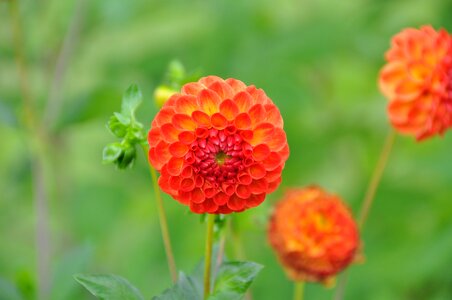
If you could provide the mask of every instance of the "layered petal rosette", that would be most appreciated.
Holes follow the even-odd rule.
[[[449,33],[444,30],[435,31],[431,26],[424,26],[419,29],[407,28],[393,37],[391,47],[386,54],[387,64],[382,68],[379,79],[380,90],[389,100],[388,112],[390,120],[395,129],[401,133],[415,136],[418,141],[438,134],[442,134],[452,126],[452,39]]]
[[[159,184],[161,189],[183,204],[187,205],[194,213],[223,213],[239,212],[258,205],[264,200],[266,195],[276,189],[281,181],[281,173],[289,154],[289,150],[285,133],[283,129],[283,120],[278,109],[264,91],[253,86],[247,86],[241,81],[234,79],[224,80],[215,76],[208,76],[182,87],[181,93],[174,94],[165,104],[152,122],[148,137],[150,146],[149,155],[150,162],[160,173]]]
[[[359,236],[356,224],[349,211],[339,197],[329,194],[316,186],[288,191],[284,197],[275,207],[274,212],[270,220],[268,231],[268,239],[290,278],[296,281],[309,281],[326,283],[336,274],[342,270],[353,261],[359,244]]]

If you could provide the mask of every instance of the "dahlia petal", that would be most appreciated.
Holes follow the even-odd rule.
[[[210,213],[215,213],[217,211],[218,207],[218,205],[212,200],[214,199],[206,199],[202,204],[203,207],[205,212]]]
[[[246,85],[241,81],[236,79],[230,78],[228,79],[226,79],[225,82],[230,85],[230,87],[235,91],[233,92],[237,93],[246,89]]]
[[[171,188],[172,189],[177,191],[180,188],[181,180],[179,176],[170,176],[168,181]]]
[[[232,98],[234,94],[234,92],[230,85],[222,81],[217,81],[213,83],[207,87],[211,90],[212,90],[217,93],[219,97],[223,99]]]
[[[240,133],[240,135],[243,139],[244,140],[247,142],[249,142],[253,139],[254,135],[253,131],[251,130],[242,130]]]
[[[190,116],[192,112],[198,109],[197,103],[197,99],[195,96],[191,95],[182,95],[176,102],[174,106],[175,109],[177,113],[185,114]]]
[[[265,177],[268,182],[270,182],[274,181],[278,178],[281,177],[282,167],[281,165],[279,166],[273,170],[269,171],[267,171]]]
[[[213,91],[212,90],[204,89],[199,93],[198,98],[198,104],[202,111],[206,113],[206,114],[210,116],[215,113],[219,111],[219,105],[221,101],[220,97]]]
[[[279,150],[286,145],[287,145],[287,139],[286,134],[284,130],[280,128],[275,128],[272,138],[272,139],[267,142],[268,147],[273,151],[277,151]]]
[[[227,99],[220,103],[220,111],[221,113],[227,120],[232,121],[236,116],[239,112],[239,109],[236,103],[230,99]]]
[[[206,198],[213,198],[217,193],[218,192],[216,188],[210,187],[212,188],[208,188],[204,189],[204,191]]]
[[[189,148],[187,145],[181,142],[176,142],[172,144],[170,144],[169,149],[170,154],[174,156],[175,157],[183,157],[188,152]]]
[[[183,86],[181,90],[182,92],[182,94],[191,95],[198,95],[201,90],[205,88],[203,85],[197,82],[191,82],[193,83],[188,83]]]
[[[172,118],[172,124],[177,128],[181,130],[186,130],[191,131],[195,129],[196,129],[197,125],[196,124],[190,116],[183,114],[174,114]]]
[[[262,162],[262,164],[267,171],[269,171],[273,170],[278,167],[281,163],[281,158],[279,154],[275,152],[271,152],[267,159]]]
[[[209,115],[202,111],[197,111],[199,110],[192,112],[192,116],[193,120],[201,126],[208,127],[210,127],[211,124]]]
[[[193,213],[197,213],[200,214],[205,213],[205,209],[203,205],[199,203],[196,203],[192,201],[191,203],[190,201],[190,209]]]
[[[267,192],[269,185],[265,178],[263,178],[259,180],[253,180],[251,184],[249,185],[249,189],[252,194],[259,194]]]
[[[169,143],[172,143],[178,140],[178,136],[180,132],[180,131],[175,128],[172,124],[171,124],[168,123],[161,126],[161,133],[164,140]]]
[[[253,137],[251,141],[250,140],[250,144],[254,146],[263,143],[267,143],[272,138],[274,131],[274,127],[272,124],[268,123],[260,123],[253,131]]]
[[[169,182],[169,178],[165,176],[160,176],[158,180],[158,184],[161,189],[165,192],[169,194],[172,194],[173,190],[170,185]]]
[[[163,107],[157,114],[155,118],[155,119],[157,126],[162,126],[167,123],[171,123],[171,119],[172,117],[175,113],[174,109],[170,107]]]
[[[185,205],[189,205],[190,203],[190,196],[191,196],[190,192],[187,192],[179,191],[177,197],[174,198],[177,200],[181,203]]]
[[[151,147],[153,147],[157,145],[161,140],[161,135],[160,128],[158,127],[153,127],[148,133],[148,142]]]
[[[187,192],[192,191],[195,187],[195,183],[193,179],[191,178],[182,178],[184,179],[180,180],[180,190],[184,192]]]
[[[242,92],[240,92],[234,96],[233,100],[236,104],[239,110],[239,112],[247,112],[253,103],[253,99],[250,94],[244,91]]]
[[[219,206],[217,210],[217,213],[220,214],[228,214],[232,212],[233,211],[226,206],[228,205],[221,205],[223,206]]]
[[[248,185],[237,185],[236,188],[235,194],[239,197],[243,199],[247,199],[251,194],[251,193],[250,189]]]
[[[184,178],[189,178],[193,176],[193,167],[189,165],[185,165],[187,166],[184,166],[180,175],[181,176]]]
[[[395,93],[397,93],[398,97],[401,98],[409,100],[413,99],[420,95],[422,93],[423,89],[422,85],[419,84],[410,80],[405,80],[401,82],[395,88]]]
[[[160,161],[162,163],[166,163],[171,157],[171,155],[169,149],[169,144],[168,144],[163,141],[162,141],[158,143],[154,149],[156,157],[156,159]]]
[[[176,93],[173,94],[168,98],[166,102],[162,103],[165,105],[162,107],[169,107],[174,106],[174,105],[181,96],[180,94]]]
[[[225,194],[230,196],[234,194],[234,187],[231,185],[225,182],[224,181],[221,185],[221,188],[222,190]]]
[[[266,170],[262,164],[255,164],[249,167],[249,172],[250,176],[254,179],[260,179],[266,176]]]
[[[184,159],[183,158],[179,158],[173,157],[168,161],[167,165],[167,169],[169,174],[173,176],[179,176],[181,172],[184,163]]]
[[[239,183],[245,185],[247,185],[251,183],[252,181],[252,177],[246,172],[241,172],[237,177]]]
[[[212,84],[216,82],[222,82],[225,80],[217,76],[212,75],[208,76],[200,78],[198,82],[205,86],[206,88]]]
[[[214,113],[211,117],[211,123],[214,128],[220,130],[224,129],[228,124],[228,122],[226,118],[220,113]]]
[[[290,152],[288,145],[289,144],[285,144],[281,150],[280,149],[278,153],[280,157],[280,159],[283,163],[284,162],[288,159]]]
[[[258,124],[264,121],[266,117],[266,112],[263,105],[259,104],[254,104],[250,109],[248,113],[251,120],[251,125],[254,127]]]
[[[268,184],[267,193],[273,193],[277,189],[280,184],[282,180],[282,179],[280,176],[279,178],[272,182],[269,182]]]
[[[252,122],[250,116],[246,113],[239,113],[241,114],[237,115],[234,121],[234,125],[235,125],[237,129],[241,130],[245,130],[250,128]]]
[[[265,193],[261,193],[263,194],[255,194],[250,196],[246,201],[246,206],[249,208],[256,207],[262,203],[265,199]]]
[[[226,204],[226,203],[229,198],[229,196],[222,192],[218,192],[213,198],[214,202],[219,206]]]
[[[246,204],[246,202],[245,200],[240,198],[236,195],[234,195],[230,197],[227,203],[228,208],[229,208],[234,211],[240,211],[244,209]]]
[[[259,144],[253,148],[253,152],[252,155],[256,162],[257,161],[261,161],[267,158],[269,155],[271,151],[268,145],[266,144]]]
[[[256,87],[252,86],[251,86],[247,88],[247,92],[250,94],[253,99],[253,103],[258,103],[264,105],[266,105],[272,103],[272,101],[270,100],[262,89],[257,89]]]
[[[200,188],[196,188],[191,191],[191,199],[192,203],[201,203],[205,200],[205,196],[203,191]]]
[[[195,140],[196,138],[194,132],[190,131],[184,131],[178,134],[178,140],[183,143],[188,145],[192,144]]]
[[[268,123],[272,124],[276,127],[274,128],[283,128],[283,120],[281,114],[279,110],[275,105],[271,104],[268,104],[264,106],[264,107],[266,111],[266,117],[265,121]]]

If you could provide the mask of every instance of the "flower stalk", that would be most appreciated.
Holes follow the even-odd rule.
[[[204,295],[203,299],[205,300],[209,297],[210,293],[210,289],[211,281],[210,282],[211,274],[212,249],[213,244],[214,232],[215,214],[208,214],[207,223],[206,239],[205,250],[205,258],[204,281]]]
[[[158,183],[157,176],[155,169],[148,163],[149,168],[153,183],[153,188],[154,190],[161,231],[163,241],[169,269],[173,283],[177,282],[177,270],[173,252],[172,249],[167,220],[167,219]],[[142,148],[146,157],[148,152],[146,145],[142,144]]]
[[[303,300],[304,298],[304,281],[296,281],[298,282],[294,282],[294,300]]]

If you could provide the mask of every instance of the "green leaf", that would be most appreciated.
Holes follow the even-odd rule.
[[[144,300],[144,298],[141,294],[138,289],[133,286],[125,279],[119,276],[110,274],[103,275],[99,275],[75,274],[74,279],[82,285],[92,294],[98,298],[104,300]]]
[[[130,125],[131,121],[130,118],[125,116],[120,113],[114,112],[114,115],[118,121],[122,124],[127,126]]]
[[[237,300],[242,299],[254,279],[263,267],[263,266],[253,262],[224,262],[220,267],[216,278],[213,291],[211,295],[208,299],[211,300]]]
[[[122,102],[121,113],[125,116],[130,116],[133,120],[135,117],[135,112],[139,105],[141,104],[142,100],[142,94],[140,90],[136,84],[132,84],[126,91],[123,96]]]
[[[153,297],[152,300],[198,300],[202,299],[202,289],[199,289],[199,284],[196,283],[196,278],[186,275],[182,272],[180,272],[178,280],[176,284],[172,287],[164,291],[161,295]]]
[[[102,159],[104,163],[114,163],[123,153],[123,149],[120,143],[112,143],[103,148],[103,152]]]

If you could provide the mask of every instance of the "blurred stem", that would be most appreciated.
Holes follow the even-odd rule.
[[[148,161],[149,170],[151,174],[157,206],[162,237],[164,244],[165,251],[168,265],[173,283],[177,282],[177,270],[175,261],[171,245],[171,242],[168,228],[167,219],[158,183],[156,171]],[[148,150],[146,145],[142,144],[142,148],[146,158],[148,155]]]
[[[215,218],[215,214],[208,214],[207,223],[205,254],[205,258],[204,281],[204,298],[202,299],[206,300],[209,296],[210,292],[210,286],[211,270],[212,252],[213,238]]]
[[[50,259],[51,255],[50,242],[50,232],[48,222],[49,217],[48,212],[48,193],[46,183],[46,147],[48,139],[45,132],[37,121],[30,90],[29,81],[28,70],[24,53],[23,33],[18,2],[17,0],[11,0],[10,5],[11,25],[14,51],[15,59],[19,75],[20,92],[22,97],[23,113],[19,118],[23,124],[28,136],[29,148],[31,159],[31,166],[33,193],[33,201],[35,206],[36,220],[35,237],[37,272],[37,299],[48,299],[48,295],[50,290]]]
[[[296,281],[298,282],[294,282],[294,300],[303,300],[304,298],[304,282],[302,281]]]
[[[357,222],[359,228],[362,235],[364,227],[366,221],[374,199],[384,171],[387,165],[388,160],[393,147],[396,135],[395,131],[391,129],[387,136],[376,166],[374,170],[358,215]],[[334,300],[340,300],[344,299],[345,291],[345,287],[347,282],[348,276],[346,271],[340,277],[338,283],[334,296]]]
[[[375,169],[374,170],[371,180],[366,192],[358,217],[357,222],[360,229],[362,231],[366,221],[376,193],[378,187],[382,177],[384,171],[388,161],[389,156],[393,147],[394,141],[396,136],[395,131],[391,129],[386,138],[385,143],[382,150]]]

